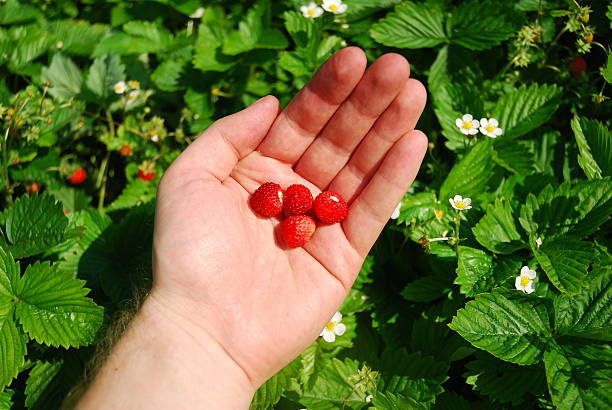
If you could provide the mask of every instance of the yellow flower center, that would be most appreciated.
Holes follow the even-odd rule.
[[[485,128],[489,133],[493,133],[496,128],[496,127],[492,125],[487,125]]]
[[[314,16],[316,12],[315,9],[311,8],[310,10],[309,8],[307,12],[309,16]]]
[[[119,91],[123,89],[123,86],[119,84],[117,85],[115,85],[114,88],[115,91]]]
[[[329,6],[330,10],[335,11],[339,9],[338,5],[334,4],[333,4]]]
[[[326,326],[326,329],[330,331],[330,332],[333,331],[336,325],[334,322],[330,321]]]
[[[465,202],[463,201],[456,201],[455,204],[456,207],[460,209],[464,209],[466,206]]]
[[[473,126],[472,122],[464,122],[463,125],[464,128],[468,130],[472,128],[473,128]]]
[[[526,276],[522,276],[520,282],[522,287],[524,287],[529,286],[527,285],[533,280]]]

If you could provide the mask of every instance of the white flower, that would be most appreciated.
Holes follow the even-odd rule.
[[[538,248],[542,245],[543,242],[541,237],[538,237],[535,241],[536,244]]]
[[[344,324],[340,323],[342,319],[342,315],[340,312],[336,312],[331,319],[327,324],[319,336],[322,336],[325,341],[330,342],[334,342],[337,334],[339,336],[344,335],[346,328]]]
[[[502,129],[498,127],[499,123],[495,118],[482,118],[480,121],[480,127],[479,129],[481,133],[487,136],[492,138],[496,138],[497,136],[502,135],[503,131]]]
[[[529,266],[522,266],[519,277],[516,277],[515,284],[516,289],[521,290],[524,292],[529,294],[534,292],[535,288],[534,279],[536,278],[536,274],[535,270],[529,269]]]
[[[323,4],[322,5],[323,9],[329,12],[331,12],[335,14],[339,14],[344,13],[347,9],[349,7],[340,0],[323,0]]]
[[[455,195],[454,197],[449,199],[449,201],[453,208],[457,210],[467,210],[472,208],[471,205],[471,199],[469,198],[463,198],[459,195]]]
[[[189,16],[189,17],[193,19],[198,19],[202,18],[203,15],[205,10],[203,10],[205,9],[201,7],[197,9]]]
[[[128,88],[125,82],[126,81],[120,81],[114,85],[113,88],[114,92],[118,94],[123,94],[127,89]]]
[[[478,133],[478,129],[480,124],[478,120],[474,120],[472,114],[466,114],[461,118],[456,119],[456,123],[457,127],[459,127],[461,132],[466,135],[474,135]]]
[[[400,201],[394,210],[390,218],[394,220],[398,218],[400,214],[400,211],[402,206],[402,202]]]
[[[301,6],[300,9],[304,17],[311,18],[316,18],[322,15],[324,11],[321,7],[317,6],[317,4],[313,2],[311,2],[307,5]]]
[[[370,403],[372,401],[373,397],[373,395],[371,394],[367,396],[366,395],[365,401],[366,403]]]
[[[150,138],[152,142],[159,142],[159,138],[158,135],[152,135]]]
[[[130,104],[135,102],[135,101],[138,97],[140,93],[140,91],[138,90],[133,90],[129,92],[127,98],[128,99],[127,103]]]

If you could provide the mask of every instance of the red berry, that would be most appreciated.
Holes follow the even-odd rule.
[[[132,149],[129,145],[123,145],[120,149],[119,151],[122,156],[127,157],[131,155]]]
[[[293,215],[285,219],[280,226],[280,230],[286,245],[292,248],[303,246],[310,238],[316,229],[316,223],[312,217],[304,215]]]
[[[76,185],[81,184],[86,178],[86,172],[83,167],[79,167],[70,175],[68,179],[71,184]]]
[[[307,213],[311,210],[313,203],[313,197],[310,191],[306,186],[299,184],[295,184],[290,186],[285,190],[284,197],[283,210],[287,216],[296,215],[303,215]]]
[[[154,178],[155,174],[154,172],[150,172],[146,173],[142,170],[140,169],[139,168],[137,177],[145,181],[150,181]]]
[[[316,215],[322,222],[330,224],[342,221],[346,217],[348,210],[348,206],[346,202],[339,194],[329,191],[324,191],[315,198],[314,205],[314,210]]]
[[[569,63],[569,69],[570,71],[575,77],[580,78],[583,72],[587,67],[587,66],[586,62],[584,58],[580,56],[579,56],[575,58]]]
[[[39,191],[40,189],[40,187],[38,183],[36,182],[32,182],[28,188],[27,190],[29,194],[34,194],[34,193]]]
[[[282,211],[284,194],[282,188],[278,184],[271,182],[267,182],[260,186],[253,194],[250,200],[250,204],[254,211],[263,216],[273,216],[277,215]]]

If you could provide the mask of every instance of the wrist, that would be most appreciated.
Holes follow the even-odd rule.
[[[242,369],[213,337],[201,329],[193,327],[188,320],[176,312],[171,304],[166,302],[163,296],[152,292],[145,301],[124,335],[115,347],[81,403],[82,407],[99,408],[100,400],[111,401],[117,406],[109,405],[108,408],[210,408],[247,409],[256,389]],[[112,397],[101,394],[96,396],[96,391],[112,393]]]

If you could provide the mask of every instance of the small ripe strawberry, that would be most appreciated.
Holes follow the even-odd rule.
[[[31,195],[40,190],[40,187],[38,183],[36,182],[32,182],[29,187],[28,186],[27,192]]]
[[[346,202],[339,194],[329,191],[324,191],[315,198],[314,205],[314,210],[317,217],[323,222],[329,224],[342,221],[346,217],[348,210],[348,206]]]
[[[316,223],[312,217],[304,215],[293,215],[285,219],[280,226],[280,231],[287,246],[294,248],[302,246],[310,239],[316,228]]]
[[[580,56],[579,56],[575,58],[569,63],[569,69],[572,74],[577,78],[580,78],[587,67],[587,66],[586,62],[584,58]]]
[[[81,167],[78,167],[69,177],[68,179],[71,184],[76,185],[81,184],[86,178],[86,174],[87,176],[85,169]]]
[[[311,192],[306,186],[299,184],[295,184],[288,187],[285,191],[283,209],[287,216],[296,215],[303,215],[307,213],[311,210],[313,203],[313,197]]]
[[[126,144],[121,147],[119,151],[122,156],[126,157],[130,156],[132,152],[132,148],[128,145]]]
[[[139,169],[138,172],[137,177],[145,181],[150,181],[154,178],[155,174],[156,173],[152,172],[145,173],[143,170]]]
[[[277,215],[281,212],[283,207],[284,193],[280,185],[272,182],[266,182],[257,189],[253,194],[250,200],[250,204],[254,211],[263,216],[267,216],[268,217]]]

